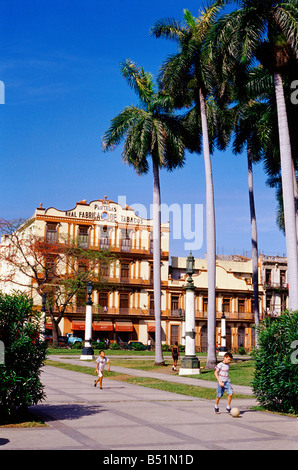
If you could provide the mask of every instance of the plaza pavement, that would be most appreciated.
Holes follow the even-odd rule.
[[[98,464],[103,463],[122,463],[113,460],[135,455],[136,461],[130,460],[123,462],[132,467],[140,463],[168,463],[164,460],[160,462],[148,461],[152,452],[168,452],[176,457],[186,451],[189,461],[185,463],[198,463],[198,450],[298,450],[298,419],[289,417],[254,411],[249,408],[256,403],[254,399],[234,399],[231,405],[239,407],[241,413],[239,418],[234,418],[225,411],[226,399],[222,399],[220,405],[221,414],[215,415],[213,408],[213,401],[157,390],[110,379],[104,377],[102,390],[93,386],[94,378],[89,375],[57,368],[50,366],[45,366],[42,373],[42,381],[45,387],[46,401],[30,408],[33,412],[45,420],[47,427],[24,428],[0,428],[0,450],[93,450],[102,451],[98,454]],[[111,371],[155,377],[160,379],[213,387],[215,389],[214,383],[196,379],[154,372],[143,372],[111,365]],[[54,360],[94,367],[94,363],[85,362],[77,358],[62,358],[50,356]],[[244,394],[252,394],[249,387],[234,386],[234,391]]]

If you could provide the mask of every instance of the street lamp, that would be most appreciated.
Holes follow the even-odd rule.
[[[222,300],[222,307],[221,326],[221,347],[220,347],[218,355],[220,356],[224,356],[224,355],[228,350],[226,346],[226,322],[225,311],[224,300]]]
[[[192,275],[194,272],[194,258],[191,252],[186,261],[186,272],[188,276],[185,287],[186,293],[185,323],[185,355],[181,361],[181,366],[179,371],[179,375],[183,375],[200,374],[200,364],[196,356],[195,351],[195,302],[194,291],[195,289],[192,277]]]
[[[45,340],[45,329],[46,311],[46,293],[43,293],[42,296],[42,302],[41,313],[41,317],[40,336],[40,340],[43,341]]]
[[[186,260],[186,274],[188,274],[190,278],[194,272],[194,258],[191,251],[190,253]]]
[[[91,296],[92,296],[93,287],[91,281],[89,281],[87,285],[87,292],[88,298],[86,303],[86,307],[85,330],[85,339],[84,348],[82,349],[82,353],[80,359],[83,360],[88,360],[93,359],[95,358],[94,353],[94,351],[92,347],[92,304],[93,304]]]

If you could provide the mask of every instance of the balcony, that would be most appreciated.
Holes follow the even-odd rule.
[[[119,244],[113,244],[110,239],[101,239],[97,245],[89,244],[89,249],[96,250],[100,249],[101,250],[109,250],[115,253],[126,253],[138,255],[146,255],[151,258],[153,255],[153,249],[144,247],[137,248],[131,246],[131,239],[128,244],[126,240],[124,240]],[[168,257],[169,253],[162,250],[160,255],[163,257]]]
[[[278,290],[287,291],[288,289],[288,284],[285,282],[275,282],[267,281],[263,283],[263,288],[266,290],[270,289],[273,290]]]
[[[104,315],[102,316],[111,315],[143,315],[148,312],[139,308],[134,308],[122,307],[118,308],[114,307],[103,307],[96,305],[92,305],[92,311],[93,315]],[[66,313],[74,313],[81,314],[85,315],[86,311],[86,306],[67,305],[66,309]]]
[[[250,312],[225,312],[225,318],[228,320],[254,320],[254,314]],[[195,315],[196,319],[207,319],[208,317],[208,311],[201,311],[195,310]],[[222,311],[217,311],[216,314],[216,318],[217,320],[221,319],[222,315]]]

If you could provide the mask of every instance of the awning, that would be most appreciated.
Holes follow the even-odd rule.
[[[94,331],[113,331],[113,322],[111,321],[95,321],[92,326]]]
[[[155,332],[155,322],[149,322],[148,320],[147,325],[147,332]]]
[[[131,322],[115,322],[115,331],[121,331],[132,332],[133,330],[133,323]]]
[[[81,330],[85,330],[85,321],[72,321],[71,326],[72,330],[77,330],[75,331]]]

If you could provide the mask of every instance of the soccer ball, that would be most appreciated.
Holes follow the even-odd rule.
[[[231,415],[234,417],[239,417],[240,413],[240,410],[237,408],[232,408],[231,411]]]

